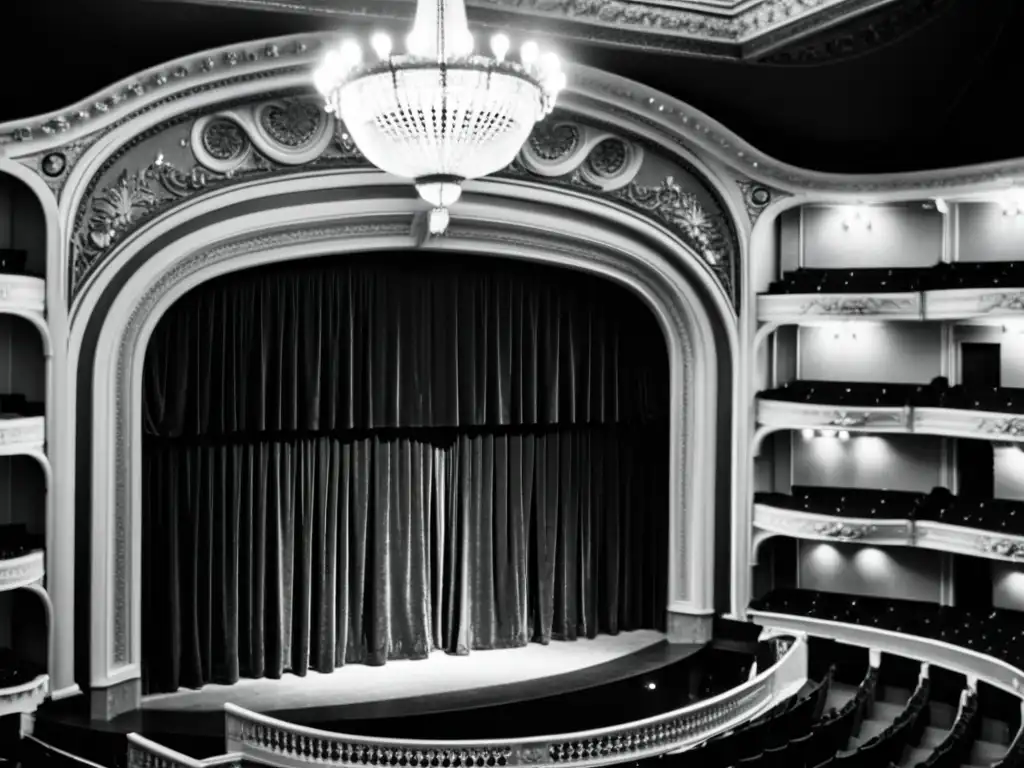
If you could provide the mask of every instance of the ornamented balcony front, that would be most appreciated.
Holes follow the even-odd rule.
[[[760,426],[755,447],[771,432],[789,429],[831,432],[912,433],[1000,442],[1024,442],[1024,389],[993,388],[980,391],[948,386],[942,378],[926,385],[845,383],[818,381],[797,381],[758,394],[757,419]]]
[[[953,496],[946,489],[938,488],[928,494],[843,488],[797,487],[790,495],[763,493],[756,494],[754,509],[754,558],[763,542],[777,535],[807,540],[851,542],[868,545],[912,547],[1010,562],[1024,562],[1024,502],[1005,500],[980,500]]]
[[[782,631],[804,633],[907,658],[911,658],[966,675],[1018,696],[1024,695],[1024,660],[1019,649],[1019,638],[1024,630],[1024,617],[1014,610],[954,608],[915,601],[852,596],[795,589],[773,591],[751,603],[748,614],[759,625]]]
[[[757,298],[758,320],[776,325],[858,320],[883,321],[934,321],[984,319],[1024,318],[1024,262],[946,262],[929,268],[856,269],[800,269],[788,273]]]

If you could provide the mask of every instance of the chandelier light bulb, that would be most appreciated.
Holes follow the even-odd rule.
[[[498,33],[491,38],[491,48],[494,56],[498,62],[503,62],[512,44],[506,34]]]
[[[474,49],[475,41],[472,33],[465,29],[458,32],[455,37],[451,52],[455,57],[463,57],[471,55]]]
[[[362,49],[356,41],[348,39],[344,41],[341,45],[338,52],[341,65],[345,70],[350,70],[359,66],[362,61]]]
[[[384,33],[376,33],[371,39],[371,45],[377,55],[381,60],[385,60],[390,57],[392,49],[392,42],[390,36]]]
[[[547,74],[553,74],[560,71],[560,61],[558,55],[552,52],[546,52],[540,58],[540,69]]]
[[[530,68],[536,63],[539,56],[539,46],[533,41],[528,41],[522,45],[520,52],[520,58],[522,63],[525,67]]]

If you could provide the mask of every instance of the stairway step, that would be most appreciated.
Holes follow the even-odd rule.
[[[833,682],[830,686],[828,695],[826,701],[826,711],[829,709],[840,709],[856,695],[857,687],[847,684],[839,682]]]
[[[971,762],[983,765],[990,765],[999,762],[1005,755],[1008,749],[1008,745],[994,743],[982,740],[975,740],[970,756]]]
[[[873,717],[862,721],[856,740],[859,742],[858,746],[863,744],[882,733],[892,724],[892,720],[878,720]]]
[[[886,722],[888,724],[894,722],[905,709],[905,705],[876,701],[871,710],[870,719]]]
[[[919,747],[915,748],[911,747],[906,749],[904,753],[903,758],[899,763],[900,768],[911,768],[924,761],[932,754],[933,750],[929,748],[923,748]]]
[[[933,749],[937,747],[946,739],[949,734],[949,730],[945,729],[929,726],[924,729],[918,746],[924,748],[929,748]]]

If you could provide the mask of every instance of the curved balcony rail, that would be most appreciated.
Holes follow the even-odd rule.
[[[887,268],[827,269],[801,268],[787,273],[757,298],[758,320],[779,325],[862,318],[877,320],[955,320],[1024,317],[1024,261],[1012,262],[952,262],[917,268]]]
[[[806,512],[758,503],[754,506],[753,524],[755,529],[753,541],[753,557],[756,562],[759,549],[763,542],[775,536],[783,536],[807,540],[853,542],[876,546],[896,546],[911,547],[1018,563],[1024,562],[1024,536],[931,521],[894,518],[867,518]]]
[[[41,582],[44,577],[44,552],[40,550],[35,550],[21,556],[5,559],[0,559],[0,592],[8,591],[23,588]]]
[[[609,765],[684,750],[731,729],[795,695],[807,680],[807,645],[805,639],[797,635],[779,642],[780,657],[776,663],[744,684],[712,698],[645,720],[584,732],[517,739],[456,741],[403,740],[341,734],[299,726],[226,703],[227,754],[219,759],[286,767],[318,765],[345,766],[405,766],[409,768],[454,768],[575,766],[586,767]],[[132,734],[129,756],[129,768],[198,768],[212,763],[187,757],[176,762],[172,751]],[[217,765],[236,765],[241,763],[222,762]]]
[[[31,323],[40,333],[45,356],[51,355],[51,339],[45,317],[45,280],[41,278],[0,272],[0,313],[20,317]]]
[[[857,646],[916,660],[963,674],[970,680],[979,680],[1019,697],[1024,696],[1024,671],[1006,662],[970,649],[933,639],[870,626],[859,625],[793,614],[777,613],[750,608],[747,612],[749,618],[766,629],[832,639],[844,644]]]
[[[159,744],[136,733],[130,733],[127,737],[128,743],[127,762],[128,768],[243,768],[244,762],[240,755],[227,754],[204,759],[196,759]]]
[[[765,437],[777,431],[809,429],[828,431],[844,430],[851,433],[906,434],[919,434],[1000,442],[1024,443],[1024,416],[1018,413],[1003,413],[987,411],[915,406],[873,406],[841,405],[775,400],[765,397],[757,400],[757,419],[759,426],[755,436],[754,449],[757,454]]]
[[[16,714],[34,712],[47,696],[49,689],[49,675],[41,674],[28,682],[7,688],[0,688],[0,717]]]

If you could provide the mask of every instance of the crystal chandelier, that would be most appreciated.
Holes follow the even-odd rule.
[[[491,56],[474,53],[474,39],[468,27],[464,0],[418,0],[413,30],[406,40],[406,53],[393,53],[391,38],[376,32],[369,41],[377,60],[365,63],[361,45],[349,38],[330,51],[314,73],[314,84],[325,100],[327,111],[339,117],[353,141],[367,159],[386,173],[414,180],[419,195],[433,206],[429,222],[432,234],[446,230],[450,207],[460,198],[464,180],[483,177],[507,167],[526,143],[535,123],[550,113],[566,79],[556,54],[542,54],[534,41],[522,44],[518,61],[509,60],[510,38],[500,33],[491,37]]]

